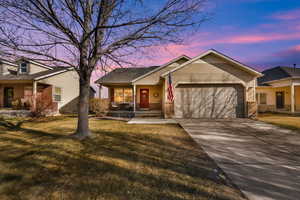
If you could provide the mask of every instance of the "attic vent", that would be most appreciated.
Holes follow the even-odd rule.
[[[28,63],[26,62],[22,62],[20,65],[20,73],[28,73]]]

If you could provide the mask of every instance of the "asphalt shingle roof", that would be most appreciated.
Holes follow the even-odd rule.
[[[129,83],[133,80],[155,69],[161,66],[152,66],[150,67],[131,68],[117,68],[107,74],[96,81],[96,83]]]
[[[66,70],[66,68],[64,67],[55,67],[54,69],[50,70],[48,70],[32,74],[19,74],[19,75],[11,73],[11,74],[4,75],[0,75],[0,80],[33,80],[40,77],[61,71]]]
[[[265,85],[265,83],[270,81],[279,80],[285,78],[300,77],[300,68],[289,67],[279,66],[278,67],[272,68],[264,71],[261,73],[265,75],[262,77],[258,78],[258,84],[261,85]]]

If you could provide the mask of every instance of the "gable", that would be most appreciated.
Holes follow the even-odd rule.
[[[31,63],[29,63],[29,74],[33,74],[45,71],[47,71],[50,69],[47,69],[38,65]]]
[[[213,63],[217,63],[219,62],[224,63],[224,62],[229,64],[256,77],[261,77],[262,75],[261,73],[239,62],[217,51],[212,49],[186,62],[167,73],[162,74],[163,77],[167,75],[168,73],[172,73],[182,68],[183,68],[199,59],[206,58],[208,62]],[[210,57],[210,55],[212,56],[214,57]]]
[[[175,71],[172,72],[172,78],[175,85],[180,82],[185,83],[240,83],[244,85],[254,84],[256,77],[243,70],[238,68],[231,63],[224,59],[218,57],[212,54],[210,54],[200,58],[199,58]]]
[[[5,63],[0,61],[0,74],[3,75],[10,74],[12,72],[16,72],[17,70],[17,66],[12,64]]]
[[[172,61],[168,63],[167,64],[162,66],[161,68],[154,72],[152,72],[144,77],[143,77],[138,80],[134,81],[135,84],[139,84],[152,85],[158,84],[160,81],[161,76],[162,74],[167,72],[173,69],[174,69],[184,63],[188,61],[188,58],[185,56],[183,56],[178,59],[172,62]]]

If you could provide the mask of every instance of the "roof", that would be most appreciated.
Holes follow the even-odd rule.
[[[255,75],[259,77],[263,75],[262,74],[254,69],[234,59],[230,57],[225,55],[226,54],[220,53],[220,52],[213,49],[211,49],[197,56],[190,60],[175,68],[170,71],[169,71],[161,75],[164,76],[165,76],[169,74],[170,73],[174,72],[183,67],[193,62],[206,56],[210,54],[214,54],[224,59],[229,61],[229,62],[233,63],[241,68],[246,71]]]
[[[191,58],[185,55],[180,55],[182,56],[177,57],[174,59],[155,69],[141,76],[140,76],[132,81],[133,82],[137,81],[151,74],[164,68],[171,64],[176,62],[182,59],[185,59],[187,61],[191,59]]]
[[[37,65],[46,69],[49,69],[50,70],[54,68],[54,67],[49,66],[40,62],[33,60],[29,58],[23,57],[18,58],[15,62],[24,61],[26,61],[33,64]]]
[[[40,72],[33,74],[20,74],[18,75],[14,74],[0,75],[0,80],[41,80],[41,79],[49,77],[63,72],[68,71],[68,68],[64,67],[55,67],[54,69]]]
[[[262,77],[258,78],[258,85],[265,85],[265,83],[267,83],[271,81],[282,80],[280,79],[291,78],[295,78],[295,77],[299,78],[300,76],[300,68],[288,67],[283,66],[279,66],[269,69],[268,69],[262,72],[265,75]]]
[[[129,83],[131,82],[135,79],[147,73],[156,69],[161,66],[153,66],[149,67],[145,67],[125,68],[117,68],[105,75],[96,81],[95,83],[107,84],[111,83],[112,84]]]
[[[15,67],[18,65],[8,60],[1,58],[0,59],[0,65],[2,63],[10,65]]]

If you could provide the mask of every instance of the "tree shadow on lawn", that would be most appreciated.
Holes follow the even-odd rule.
[[[239,193],[226,185],[223,181],[214,179],[209,176],[215,166],[207,157],[194,149],[194,145],[179,146],[166,139],[151,135],[151,133],[137,134],[124,131],[112,131],[98,130],[94,131],[96,138],[80,141],[68,138],[59,133],[58,128],[54,128],[49,132],[24,128],[20,123],[15,124],[1,122],[1,125],[14,132],[0,135],[0,142],[1,150],[0,155],[0,199],[7,199],[175,199],[215,199],[222,200],[237,199],[241,197]],[[65,132],[72,132],[74,129],[66,129]],[[199,153],[200,158],[194,154]],[[17,131],[20,135],[16,136]]]

